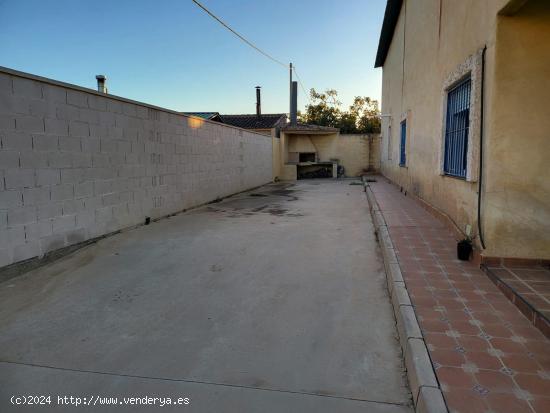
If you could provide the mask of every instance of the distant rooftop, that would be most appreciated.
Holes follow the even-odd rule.
[[[270,129],[279,126],[285,126],[287,117],[286,114],[262,114],[259,116],[255,114],[238,114],[236,115],[221,115],[221,121],[226,124],[246,129]]]
[[[280,127],[282,131],[291,132],[316,133],[321,134],[336,133],[340,130],[338,128],[308,124],[299,122],[292,126],[288,121],[287,115],[283,113],[277,114],[263,114],[259,116],[255,114],[246,114],[220,115],[219,112],[183,112],[184,115],[194,116],[223,123],[229,125],[245,129],[270,129]]]

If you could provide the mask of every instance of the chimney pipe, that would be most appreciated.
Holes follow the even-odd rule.
[[[106,80],[107,80],[106,76],[102,75],[96,75],[97,82],[97,86],[98,92],[107,94],[108,93],[106,85]]]
[[[258,118],[261,117],[261,90],[260,92],[261,87],[260,86],[256,86],[256,113]]]
[[[297,123],[297,93],[298,93],[297,89],[298,85],[297,81],[292,81],[291,96],[291,104],[290,119],[291,125],[296,125]]]

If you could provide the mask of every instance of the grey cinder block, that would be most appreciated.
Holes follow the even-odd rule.
[[[75,198],[74,197],[74,184],[60,184],[62,185],[51,186],[51,201],[61,201]]]
[[[4,172],[5,185],[6,189],[20,189],[34,187],[35,177],[35,173],[34,169],[10,168]]]
[[[33,80],[15,76],[13,78],[13,93],[16,95],[22,96],[29,99],[31,98],[35,98],[42,99],[42,87],[41,83]]]
[[[90,133],[89,124],[84,122],[76,121],[70,121],[69,124],[69,134],[70,136],[79,138],[82,137],[86,137],[90,136]]]
[[[37,214],[35,206],[26,206],[24,207],[20,207],[13,209],[8,210],[8,223],[9,227],[31,223],[37,221]]]
[[[39,242],[36,240],[32,240],[16,246],[14,247],[13,254],[13,261],[22,261],[40,255],[40,251]]]
[[[15,117],[16,126],[16,130],[24,132],[30,132],[39,133],[45,131],[44,120],[45,119],[37,117],[31,116],[26,116],[23,115]]]
[[[23,201],[22,196],[22,190],[5,190],[0,192],[0,203],[4,208],[8,208],[15,207],[22,205]]]
[[[40,205],[48,203],[50,200],[50,187],[36,187],[34,188],[25,188],[23,191],[23,203],[25,206],[34,205]]]
[[[52,235],[52,225],[51,220],[47,219],[48,220],[44,220],[27,224],[24,228],[25,232],[25,240],[38,240],[42,238],[47,236]]]
[[[61,103],[65,104],[67,100],[67,92],[64,88],[53,85],[43,84],[42,89],[43,97],[46,101],[54,103]]]
[[[69,137],[59,137],[58,143],[59,145],[59,150],[65,152],[80,152],[81,150],[81,142],[80,138],[71,136]]]
[[[9,74],[0,73],[0,93],[8,94],[12,94],[13,92],[13,87],[12,76],[8,75]]]
[[[58,202],[54,203],[50,202],[50,203],[43,205],[39,205],[37,208],[37,218],[40,222],[40,220],[48,219],[60,216],[62,215],[62,203]]]
[[[27,151],[32,150],[32,138],[31,134],[27,132],[15,131],[4,131],[0,136],[1,141],[3,150],[10,150]]]
[[[0,150],[0,164],[2,169],[13,168],[17,168],[20,166],[19,163],[19,151],[2,150],[1,152]]]
[[[66,215],[68,216],[63,216],[52,219],[52,230],[54,234],[64,233],[75,228],[76,224],[76,215]]]
[[[58,185],[60,182],[60,169],[53,169],[47,168],[45,169],[36,169],[36,185],[40,187],[45,186]]]
[[[0,130],[7,130],[11,131],[15,130],[15,115],[5,115],[0,113]]]
[[[67,120],[67,121],[80,119],[79,118],[79,110],[77,107],[69,105],[62,103],[58,104],[57,103],[56,115],[57,119]]]
[[[61,248],[65,246],[65,234],[53,234],[53,235],[41,238],[39,242],[41,254],[44,254],[51,251]]]
[[[45,126],[45,132],[48,134],[52,134],[60,136],[68,136],[69,130],[68,121],[61,119],[44,118]]]
[[[33,151],[37,151],[52,152],[58,150],[58,136],[37,134],[32,134],[32,147]]]
[[[20,157],[20,168],[44,168],[48,167],[48,158],[45,153],[37,152],[21,152]]]
[[[68,90],[67,93],[67,104],[80,107],[83,108],[87,108],[88,106],[88,99],[87,101],[88,94],[85,93],[80,91],[72,90]]]

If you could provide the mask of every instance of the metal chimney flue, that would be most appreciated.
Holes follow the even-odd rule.
[[[291,102],[290,115],[290,119],[291,125],[296,125],[297,123],[297,101],[298,85],[297,81],[292,81],[291,92]]]
[[[107,80],[106,76],[102,75],[96,75],[97,85],[98,92],[107,94],[108,93],[106,85],[106,80]]]
[[[260,86],[256,86],[256,113],[258,118],[261,117],[261,88]]]

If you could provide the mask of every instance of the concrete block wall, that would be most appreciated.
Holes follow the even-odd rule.
[[[0,67],[0,267],[42,255],[54,250],[145,222],[145,217],[157,218],[270,182],[272,178],[272,146],[271,137],[182,115],[172,111],[7,69]]]
[[[369,165],[370,171],[375,172],[379,172],[381,168],[381,133],[376,133],[378,134],[373,134],[369,135]]]
[[[339,159],[345,168],[346,176],[352,177],[359,176],[367,171],[375,171],[379,170],[379,134],[340,134],[337,141],[337,153],[335,157]]]

